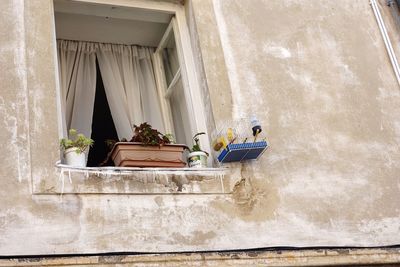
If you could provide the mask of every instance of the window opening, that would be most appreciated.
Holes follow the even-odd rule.
[[[186,29],[182,33],[178,27],[186,24],[181,12],[179,23],[174,15],[179,16],[175,12],[181,8],[174,8],[165,12],[158,10],[146,9],[131,7],[117,7],[106,4],[66,2],[56,0],[55,12],[57,38],[67,40],[77,40],[85,43],[85,53],[95,56],[96,74],[93,113],[85,116],[92,119],[91,138],[95,140],[95,145],[90,151],[88,158],[88,166],[93,167],[97,166],[104,160],[107,149],[105,142],[106,139],[131,138],[125,133],[130,132],[130,126],[146,121],[162,132],[175,134],[176,143],[192,144],[191,136],[201,127],[201,131],[205,131],[203,111],[194,113],[192,97],[198,95],[197,91],[190,92],[189,84],[197,89],[193,75],[188,71],[184,61],[189,61],[189,68],[193,68],[193,64]],[[156,92],[135,91],[133,99],[127,95],[123,102],[119,101],[120,97],[109,99],[110,91],[126,92],[126,78],[130,72],[122,66],[127,66],[126,57],[114,58],[114,62],[109,64],[105,62],[106,46],[116,46],[125,45],[132,46],[138,44],[137,49],[141,47],[158,47],[151,52],[150,65],[147,69],[153,67],[156,88]],[[70,90],[65,85],[69,78],[61,72],[61,90],[64,97]],[[140,107],[144,120],[132,119],[133,109]],[[71,74],[77,76],[81,84],[85,83],[87,71],[83,74]],[[157,108],[161,114],[156,123],[148,120],[153,117]],[[117,82],[119,86],[114,86],[115,76],[117,70],[124,76]],[[147,79],[149,75],[139,74],[140,78],[136,83],[140,86],[144,84],[143,79]],[[126,36],[133,36],[139,44],[127,41]],[[63,61],[69,69],[71,62],[64,57]],[[142,16],[143,20],[137,19],[142,11],[150,16]],[[146,105],[136,99],[141,97],[147,99]],[[64,115],[69,114],[61,103]],[[140,44],[142,35],[146,44]],[[78,51],[72,49],[64,54],[71,53]],[[151,34],[147,31],[145,27],[152,29]],[[67,103],[73,103],[79,96]],[[85,57],[80,62],[88,62]],[[141,24],[138,28],[135,22]],[[130,32],[134,27],[136,32]],[[136,66],[143,64],[135,62]],[[157,124],[165,126],[160,128]],[[85,127],[91,125],[87,123]]]
[[[88,158],[87,167],[96,167],[100,165],[106,159],[109,149],[106,144],[106,140],[117,140],[118,138],[113,119],[112,118],[111,113],[106,96],[104,86],[99,67],[97,60],[96,61],[96,71],[97,75],[96,82],[96,90],[92,124],[92,132],[91,137],[94,141],[96,145],[90,148]],[[111,160],[104,164],[108,166],[113,166],[113,162]]]

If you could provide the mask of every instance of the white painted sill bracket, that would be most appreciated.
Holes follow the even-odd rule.
[[[370,0],[370,3],[374,13],[376,19],[386,47],[389,57],[399,85],[400,85],[400,68],[394,51],[385,25],[378,6],[376,0]]]
[[[121,167],[77,167],[65,165],[57,162],[56,168],[59,173],[59,187],[52,190],[49,194],[139,194],[227,194],[231,193],[234,186],[240,179],[237,175],[232,175],[231,171],[227,168],[143,168]]]

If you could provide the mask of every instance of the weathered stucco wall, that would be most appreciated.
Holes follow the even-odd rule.
[[[0,5],[0,63],[1,73],[0,118],[1,155],[0,182],[0,255],[91,253],[117,251],[142,251],[146,252],[233,249],[276,246],[374,246],[400,244],[400,219],[399,215],[400,191],[399,175],[400,171],[400,92],[368,1],[292,1],[284,0],[252,1],[230,0],[191,0],[185,4],[196,55],[204,64],[197,64],[199,77],[203,77],[202,87],[212,113],[207,119],[218,124],[227,118],[245,117],[255,113],[263,123],[272,147],[258,162],[234,167],[240,170],[242,182],[237,185],[232,195],[194,195],[74,194],[56,195],[53,186],[59,186],[58,173],[53,166],[58,157],[58,138],[52,16],[52,2],[47,0],[1,0]]]
[[[362,245],[398,243],[397,237],[400,232],[399,195],[399,90],[373,14],[368,1],[345,1],[325,2],[305,1],[235,1],[193,1],[194,9],[204,60],[221,59],[219,46],[213,35],[217,27],[231,87],[220,86],[221,80],[212,76],[222,70],[218,64],[204,64],[215,117],[217,121],[225,117],[227,108],[234,118],[256,114],[265,124],[272,147],[260,162],[244,166],[244,176],[252,183],[245,217],[253,221],[264,221],[264,227],[255,227],[253,234],[260,233],[267,238],[264,243],[284,245],[292,238],[298,239],[292,244],[301,245],[347,245],[351,243]],[[231,96],[231,107],[225,100],[223,108],[218,101],[221,94]],[[210,15],[210,6],[214,7],[214,14]],[[398,30],[394,26],[389,28],[392,32]],[[389,8],[382,3],[381,9]],[[210,20],[217,21],[211,25]]]

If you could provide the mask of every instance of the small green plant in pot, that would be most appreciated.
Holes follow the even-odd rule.
[[[201,135],[205,135],[205,132],[201,132],[194,135],[193,138],[194,143],[191,149],[189,149],[189,153],[187,157],[188,159],[188,163],[189,167],[194,168],[205,168],[207,167],[207,163],[208,153],[202,150],[200,146],[200,141],[199,136]]]
[[[91,139],[86,137],[82,134],[78,134],[75,129],[69,129],[69,138],[64,138],[60,140],[60,146],[64,153],[65,163],[68,165],[80,167],[86,167],[86,160],[85,153],[89,147],[93,145],[94,141]]]

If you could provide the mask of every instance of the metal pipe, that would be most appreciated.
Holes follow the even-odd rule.
[[[400,85],[400,68],[395,54],[388,34],[383,20],[378,6],[376,2],[376,0],[370,0],[371,5],[376,19],[384,41],[389,57],[399,85]]]

